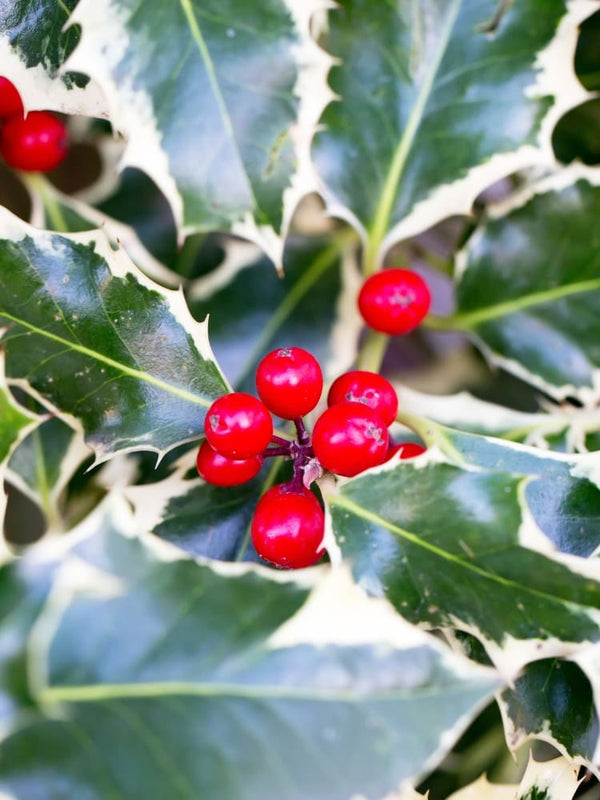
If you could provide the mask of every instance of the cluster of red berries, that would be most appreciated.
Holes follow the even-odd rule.
[[[310,484],[326,470],[345,477],[352,477],[389,459],[398,451],[402,459],[417,455],[425,449],[413,443],[392,444],[387,428],[395,420],[398,404],[396,392],[388,380],[376,373],[359,370],[346,373],[333,381],[327,397],[328,408],[317,418],[311,437],[302,418],[316,407],[323,391],[323,375],[317,360],[307,351],[297,347],[276,349],[263,358],[256,371],[256,385],[259,398],[238,391],[218,398],[208,409],[205,421],[205,440],[198,451],[197,466],[199,473],[207,482],[219,486],[239,485],[255,477],[267,457],[281,456],[293,462],[293,475],[290,481],[273,486],[262,496],[255,510],[251,527],[252,539],[256,550],[263,559],[279,567],[300,568],[315,564],[323,555],[324,514],[318,498],[310,489]],[[297,434],[292,441],[275,435],[271,414],[294,423]]]
[[[66,129],[62,122],[51,113],[43,111],[32,111],[25,115],[21,97],[13,83],[6,78],[0,76],[0,153],[10,167],[24,171],[45,172],[53,169],[61,163],[67,154],[69,143]]]

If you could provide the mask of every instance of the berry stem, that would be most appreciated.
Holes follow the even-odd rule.
[[[357,369],[365,370],[378,373],[380,370],[389,340],[389,335],[372,330],[368,330],[363,343],[359,352],[356,364]]]
[[[291,452],[289,444],[288,446],[274,447],[269,447],[262,452],[263,458],[266,458],[278,456],[291,457]]]
[[[310,435],[307,430],[301,417],[299,417],[293,420],[296,428],[298,441],[299,445],[306,445],[310,443]]]
[[[271,438],[271,443],[287,448],[288,453],[292,442],[282,437],[274,434]]]

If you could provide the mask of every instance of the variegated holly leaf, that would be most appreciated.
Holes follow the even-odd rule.
[[[485,646],[494,663],[506,674],[515,674],[528,660],[571,653],[576,644],[600,639],[600,565],[595,561],[560,553],[537,525],[533,514],[540,511],[527,493],[528,483],[559,481],[575,467],[559,456],[537,455],[537,450],[471,435],[471,453],[479,456],[480,465],[468,452],[454,452],[451,464],[433,445],[426,454],[407,461],[394,461],[345,483],[327,496],[337,548],[330,540],[330,554],[335,561],[341,555],[352,563],[355,578],[370,594],[387,597],[402,614],[412,622],[436,627],[457,628],[474,634]],[[556,507],[559,518],[555,528],[566,538],[566,551],[585,547],[579,542],[570,548],[568,537],[574,527],[566,508]],[[597,517],[583,512],[587,538],[597,537]],[[597,488],[586,482],[597,495]]]
[[[505,689],[499,697],[499,705],[502,713],[508,746],[514,752],[529,740],[541,739],[554,745],[574,763],[593,765],[598,747],[598,739],[600,730],[597,704],[591,684],[582,668],[572,661],[556,659],[543,659],[527,665],[512,687]]]
[[[37,505],[45,517],[48,531],[63,530],[61,506],[61,498],[68,483],[77,471],[91,456],[91,452],[84,442],[81,433],[74,430],[58,417],[52,417],[44,421],[22,440],[14,450],[7,464],[6,479]]]
[[[5,378],[5,360],[4,351],[0,349],[0,530],[3,522],[6,505],[6,496],[4,490],[4,482],[8,462],[12,454],[27,434],[39,424],[39,418],[17,404],[9,390]],[[4,540],[3,536],[0,540],[0,560],[6,555],[5,550]]]
[[[283,277],[277,276],[252,246],[234,241],[228,246],[225,259],[219,268],[190,287],[188,294],[190,307],[195,316],[200,319],[210,314],[209,327],[211,342],[219,362],[232,384],[247,391],[255,391],[254,374],[257,363],[266,353],[278,347],[297,346],[305,348],[318,359],[327,377],[332,377],[349,368],[356,356],[360,332],[363,325],[356,306],[356,294],[361,281],[352,240],[343,235],[330,241],[291,238],[287,243]]]
[[[541,445],[544,441],[544,435],[563,431],[570,424],[556,409],[556,413],[540,413],[524,412],[479,399],[467,391],[449,395],[435,395],[417,391],[406,385],[395,385],[401,411],[418,415],[461,431],[505,438],[514,441],[529,441]]]
[[[517,4],[487,0],[477,3],[428,1],[379,4],[376,14],[369,0],[341,0],[330,12],[323,45],[338,61],[330,73],[330,85],[337,98],[326,108],[312,150],[330,212],[352,222],[366,238],[366,268],[374,269],[391,243],[426,229],[442,218],[468,212],[475,197],[497,179],[527,166],[554,163],[549,138],[554,123],[565,110],[588,96],[571,68],[579,22],[598,7],[598,3],[571,4],[558,0],[545,4],[542,14],[537,0],[526,0]]]
[[[559,400],[574,396],[590,406],[595,405],[600,397],[600,327],[600,255],[593,239],[600,206],[600,171],[578,165],[564,170],[528,189],[494,210],[486,224],[471,238],[458,266],[457,313],[445,321],[445,325],[470,332],[482,345],[490,360]]]
[[[464,469],[475,469],[513,475],[528,476],[522,495],[526,510],[549,541],[532,538],[532,546],[546,549],[549,543],[563,553],[585,557],[590,556],[600,547],[600,534],[597,523],[600,512],[600,474],[595,453],[580,455],[553,453],[535,447],[522,445],[487,436],[473,434],[449,428],[400,411],[400,417],[419,433],[430,446],[437,446],[451,462]]]
[[[208,484],[199,477],[195,467],[195,449],[181,458],[170,475],[161,481],[126,487],[125,493],[135,512],[137,527],[148,531],[191,554],[226,561],[260,561],[250,539],[250,526],[253,514],[260,495],[266,490],[269,472],[266,468],[253,480],[240,486],[223,488]]]
[[[0,61],[3,75],[9,78],[17,87],[27,110],[50,108],[72,114],[81,113],[98,116],[104,111],[105,104],[98,89],[90,83],[87,75],[71,71],[59,72],[65,60],[73,51],[80,39],[80,27],[66,24],[73,9],[77,4],[77,0],[62,0],[58,2],[43,0],[34,4],[20,0],[3,0],[0,16]]]
[[[61,192],[41,174],[23,174],[23,179],[29,191],[32,206],[30,223],[36,227],[63,233],[73,233],[102,229],[113,245],[122,247],[146,276],[166,287],[175,288],[180,285],[180,279],[169,269],[147,250],[133,227],[114,218],[83,201]],[[160,233],[164,233],[157,224],[156,216],[152,215],[148,222],[158,228]],[[131,187],[130,191],[137,195],[139,187]],[[131,206],[131,193],[127,199]]]
[[[28,682],[26,648],[29,635],[49,592],[57,561],[43,556],[38,548],[26,558],[0,566],[0,739],[37,710]]]
[[[519,785],[506,785],[490,783],[484,775],[474,783],[452,794],[447,800],[570,800],[574,797],[580,782],[578,778],[578,769],[566,759],[562,757],[555,758],[551,760],[538,762],[530,755],[528,765]]]
[[[90,76],[104,89],[113,124],[129,141],[122,164],[145,170],[169,200],[178,227],[186,233],[201,230],[229,230],[258,242],[278,265],[282,259],[282,239],[298,199],[309,187],[304,176],[309,137],[327,96],[325,76],[325,60],[308,35],[311,13],[324,5],[323,0],[253,2],[224,7],[220,2],[195,0],[167,7],[153,0],[134,3],[129,0],[81,0],[70,19],[82,27],[81,41],[66,66]]]
[[[133,448],[162,452],[201,435],[204,414],[213,399],[227,391],[227,385],[212,356],[204,324],[194,323],[180,294],[167,291],[145,278],[121,250],[113,250],[101,232],[65,236],[36,230],[4,211],[0,215],[0,322],[7,326],[3,339],[7,352],[7,375],[50,404],[73,425],[81,425],[98,461],[116,452]]]
[[[382,797],[438,762],[499,683],[495,674],[450,654],[440,643],[404,623],[384,601],[367,599],[343,571],[311,570],[291,575],[245,567],[194,562],[152,537],[132,535],[126,507],[114,497],[67,540],[57,540],[64,554],[49,597],[28,636],[26,674],[36,708],[4,735],[0,757],[0,792],[33,798],[62,794],[100,800],[111,793],[129,797],[216,797],[345,800],[352,795]]]

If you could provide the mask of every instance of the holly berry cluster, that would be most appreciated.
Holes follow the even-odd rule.
[[[66,128],[57,117],[47,111],[32,111],[25,115],[22,99],[14,84],[5,77],[0,76],[0,154],[10,167],[24,171],[45,172],[54,169],[62,162],[68,151],[69,143]]]
[[[296,347],[275,349],[262,359],[256,371],[256,388],[260,399],[247,393],[235,392],[219,397],[208,409],[205,421],[205,440],[198,450],[197,465],[199,473],[207,482],[219,486],[234,486],[248,481],[257,474],[267,457],[281,456],[293,463],[293,474],[290,481],[272,486],[257,503],[251,526],[251,537],[256,550],[263,559],[278,567],[299,568],[315,564],[323,555],[324,514],[318,498],[310,489],[312,482],[326,470],[345,477],[352,477],[391,458],[398,451],[402,459],[417,455],[425,449],[413,443],[392,444],[387,428],[396,418],[398,403],[396,392],[387,379],[376,373],[356,370],[343,374],[332,383],[327,396],[327,409],[317,418],[311,437],[302,418],[317,406],[323,390],[323,375],[317,360],[306,350]],[[271,414],[294,423],[296,436],[291,440],[275,435]]]

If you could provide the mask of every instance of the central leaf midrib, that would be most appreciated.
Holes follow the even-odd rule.
[[[406,700],[413,701],[421,697],[431,696],[442,692],[446,694],[464,692],[464,686],[416,686],[372,691],[368,693],[339,689],[273,685],[255,685],[212,682],[159,681],[144,683],[87,684],[43,687],[37,696],[42,704],[68,702],[108,702],[112,700],[135,699],[155,699],[184,696],[193,697],[237,697],[241,699],[274,700],[299,700],[327,702],[343,702],[357,704],[374,701]]]
[[[2,311],[0,317],[15,323],[38,335],[61,344],[69,350],[75,351],[115,369],[123,374],[155,386],[176,396],[183,400],[208,408],[212,401],[169,383],[148,373],[123,364],[99,352],[85,346],[66,339]]]
[[[517,582],[511,579],[486,570],[455,555],[386,520],[378,515],[360,506],[351,500],[339,494],[330,502],[349,511],[357,516],[393,533],[400,538],[404,539],[421,548],[429,551],[438,557],[450,562],[463,569],[470,571],[487,580],[500,584],[506,588],[518,590],[554,603],[567,604],[580,607],[584,607],[582,603],[562,598]]]
[[[586,281],[561,286],[533,293],[492,305],[483,307],[473,311],[460,312],[444,319],[440,318],[440,324],[447,322],[447,327],[455,327],[463,329],[470,329],[489,321],[536,306],[562,299],[573,295],[600,289],[600,279],[591,279]]]
[[[221,117],[225,131],[232,144],[240,165],[252,203],[255,209],[260,209],[251,181],[246,171],[245,164],[236,138],[235,131],[217,76],[214,64],[207,45],[197,20],[190,0],[179,0],[183,12],[188,22],[191,34],[205,66],[207,74]]]
[[[444,29],[442,30],[437,48],[421,85],[416,102],[409,116],[403,133],[393,156],[374,217],[369,230],[369,238],[366,257],[366,267],[368,272],[375,271],[379,248],[386,234],[399,184],[411,149],[424,116],[427,103],[431,94],[435,78],[448,45],[460,8],[462,0],[453,0]]]

